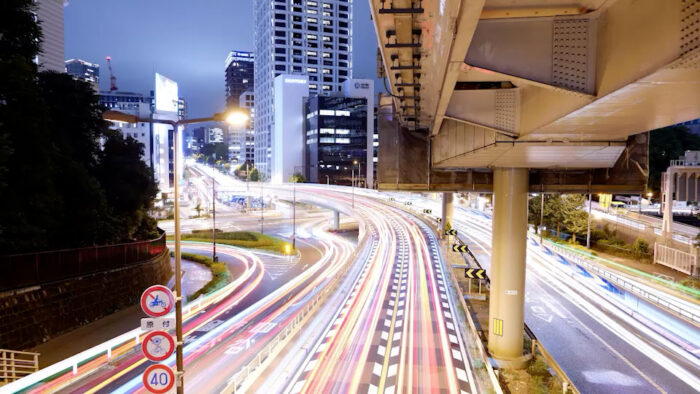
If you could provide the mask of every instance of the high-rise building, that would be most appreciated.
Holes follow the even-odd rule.
[[[347,80],[341,93],[326,96],[314,95],[305,99],[303,116],[304,120],[304,175],[311,182],[350,185],[354,179],[356,185],[363,187],[373,187],[374,141],[374,107],[373,80]]]
[[[254,54],[251,52],[237,51],[231,51],[228,55],[225,62],[226,94],[226,105],[230,108],[240,106],[239,98],[244,91],[253,90],[254,84]]]
[[[36,15],[42,31],[41,51],[35,60],[41,70],[47,70],[59,72],[65,72],[64,55],[64,15],[63,6],[67,5],[67,1],[61,0],[34,0],[36,4]]]
[[[100,68],[99,64],[92,63],[79,59],[70,59],[65,61],[65,68],[67,73],[77,79],[90,83],[95,91],[95,92],[99,92],[99,82]]]
[[[109,109],[144,118],[150,118],[152,114],[151,103],[151,99],[139,93],[116,91],[100,91],[100,103]],[[120,130],[125,137],[131,137],[142,143],[144,147],[143,159],[149,166],[153,168],[153,159],[154,155],[153,148],[153,129],[151,124],[143,122],[135,123],[111,122],[113,128]]]
[[[325,1],[295,0],[255,0],[254,7],[255,39],[255,106],[256,110],[255,157],[255,164],[261,172],[269,178],[272,170],[272,157],[277,154],[273,148],[276,109],[279,104],[275,102],[275,78],[282,74],[308,76],[308,86],[309,94],[329,94],[340,91],[343,82],[352,77],[351,39],[352,35],[352,0],[329,0]],[[302,106],[301,102],[292,105]]]
[[[240,164],[247,162],[253,163],[254,159],[254,128],[255,122],[254,99],[254,90],[249,90],[242,93],[239,97],[238,103],[239,107],[249,111],[249,120],[247,125],[243,127],[228,126],[229,133],[227,142],[229,147],[230,158],[232,159],[233,163]]]

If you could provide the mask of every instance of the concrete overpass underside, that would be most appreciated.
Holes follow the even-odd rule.
[[[488,347],[494,359],[503,364],[522,365],[523,324],[528,192],[644,192],[648,175],[649,130],[700,118],[700,0],[369,0],[378,40],[381,63],[378,68],[389,84],[387,96],[380,98],[378,126],[379,138],[378,188],[384,190],[431,191],[471,191],[494,192],[494,204],[489,318],[501,329],[489,332]]]
[[[648,169],[647,153],[648,143],[647,131],[700,117],[700,2],[696,0],[468,0],[369,0],[380,45],[381,68],[389,84],[390,96],[381,100],[379,186],[382,190],[462,190],[491,191],[493,167],[530,168],[530,189],[534,191],[592,191],[641,192],[645,188]]]

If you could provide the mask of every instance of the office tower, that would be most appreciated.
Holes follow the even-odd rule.
[[[240,106],[239,98],[243,92],[253,90],[254,84],[254,55],[252,52],[236,51],[231,51],[228,55],[225,62],[226,96],[226,107],[231,108]]]
[[[228,126],[229,132],[227,142],[229,147],[230,157],[235,164],[243,164],[248,161],[253,166],[254,158],[254,130],[255,122],[254,99],[254,90],[248,90],[240,94],[238,102],[238,107],[248,110],[249,114],[249,120],[247,125],[242,127],[238,126]]]
[[[141,118],[148,118],[152,117],[151,101],[150,97],[146,97],[142,94],[129,92],[117,91],[100,91],[100,103],[108,109],[117,111],[131,115],[135,115]],[[144,145],[143,159],[149,166],[153,168],[153,155],[152,143],[153,137],[151,124],[144,122],[135,123],[115,122],[110,122],[112,127],[121,131],[125,138],[130,137],[136,139]]]
[[[307,76],[309,94],[328,94],[339,92],[344,81],[351,78],[352,60],[351,50],[352,22],[352,0],[255,0],[254,9],[255,37],[255,106],[256,110],[255,157],[255,166],[269,179],[272,169],[273,145],[275,125],[275,114],[278,105],[275,101],[275,78],[281,74]],[[292,104],[301,108],[302,102]],[[301,136],[299,143],[303,144]]]
[[[325,96],[316,94],[305,99],[303,116],[305,141],[304,152],[304,174],[309,182],[348,185],[354,184],[361,187],[373,187],[374,125],[374,107],[373,80],[347,80],[342,92]]]
[[[67,1],[61,0],[35,0],[36,6],[36,15],[43,34],[41,45],[41,50],[35,61],[38,65],[40,70],[46,70],[60,72],[65,72],[64,55],[64,23],[63,8]]]
[[[65,68],[67,73],[77,79],[90,83],[95,91],[95,92],[99,92],[99,82],[100,68],[99,64],[90,63],[80,59],[70,59],[65,61]]]

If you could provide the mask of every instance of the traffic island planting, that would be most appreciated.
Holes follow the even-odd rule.
[[[297,249],[291,249],[290,243],[279,238],[255,232],[249,231],[221,232],[217,230],[216,237],[217,244],[222,244],[240,247],[270,251],[286,255],[287,253],[297,254]],[[199,230],[190,234],[182,234],[180,239],[188,241],[207,242],[212,242],[212,229],[208,230]],[[172,241],[173,237],[169,235],[168,239]]]
[[[210,258],[203,255],[187,253],[181,253],[182,259],[205,265],[211,270],[212,275],[212,279],[201,288],[194,293],[188,296],[188,301],[194,300],[200,296],[211,293],[221,288],[231,281],[231,275],[224,262],[215,262]]]

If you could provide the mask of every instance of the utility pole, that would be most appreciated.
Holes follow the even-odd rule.
[[[589,193],[588,212],[587,236],[586,247],[590,249],[591,225],[591,215],[592,199],[592,195],[593,194]]]
[[[354,208],[354,178],[354,167],[353,165],[352,171],[351,184],[352,202],[352,208]]]
[[[542,235],[543,229],[543,223],[544,201],[545,195],[543,191],[542,190],[541,197],[540,218],[540,243],[542,243],[543,239],[543,233]]]
[[[292,246],[293,250],[295,248],[296,234],[296,189],[295,185],[296,185],[297,178],[295,177],[293,185],[293,229],[292,242]]]
[[[181,246],[181,242],[179,210],[179,172],[177,158],[179,149],[178,124],[173,124],[173,150],[174,154],[173,163],[174,187],[174,216],[175,238],[175,288],[176,306],[175,310],[176,314],[176,389],[178,394],[184,394],[184,373],[183,350],[184,340],[183,342],[182,308]]]
[[[260,186],[261,194],[261,234],[264,234],[264,193],[263,189],[264,185],[264,182],[261,176],[261,188]]]
[[[215,262],[218,262],[218,257],[216,254],[216,212],[215,208],[216,200],[216,191],[215,186],[216,182],[214,176],[212,176],[212,208],[213,227],[212,231],[213,247],[213,256],[212,260]]]

